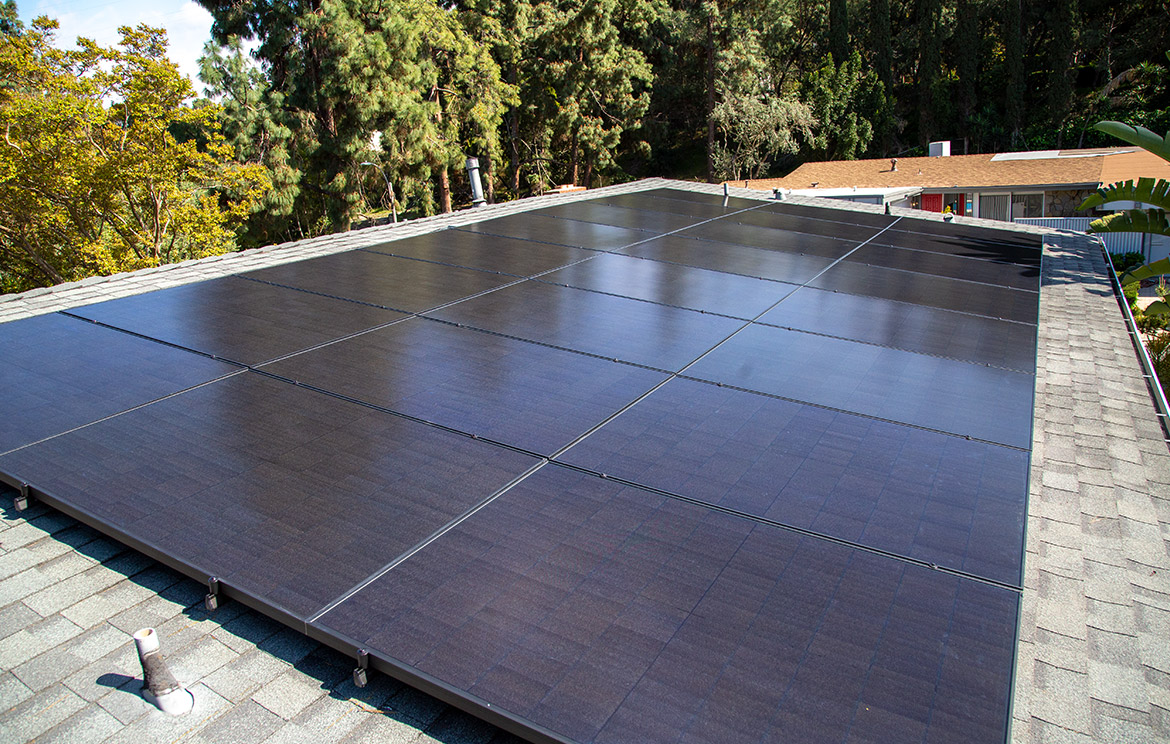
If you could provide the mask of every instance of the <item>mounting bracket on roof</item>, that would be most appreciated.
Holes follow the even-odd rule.
[[[356,687],[363,688],[368,684],[368,676],[367,672],[369,663],[369,655],[367,649],[359,649],[357,653],[358,665],[353,672],[353,680]]]
[[[14,507],[16,511],[21,512],[29,508],[31,496],[30,491],[30,485],[26,483],[21,483],[19,487],[19,492],[14,499]]]
[[[218,608],[219,602],[218,598],[219,588],[219,580],[215,577],[209,577],[207,581],[208,585],[209,591],[204,600],[205,608],[208,612],[215,612]]]

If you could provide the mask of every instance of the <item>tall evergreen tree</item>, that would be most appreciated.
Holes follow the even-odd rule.
[[[848,59],[850,50],[850,38],[848,22],[848,12],[846,0],[829,0],[829,51],[838,65]]]
[[[1003,31],[1006,84],[1004,88],[1004,111],[1010,137],[1010,147],[1016,147],[1020,141],[1023,124],[1024,112],[1025,79],[1022,6],[1023,0],[1003,0]]]

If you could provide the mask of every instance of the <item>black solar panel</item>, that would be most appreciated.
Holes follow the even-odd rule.
[[[740,199],[728,199],[728,206],[723,206],[723,198],[712,195],[709,200],[700,201],[672,198],[677,192],[668,190],[656,190],[658,191],[619,194],[606,197],[596,203],[643,210],[672,213],[702,219],[716,218],[742,209],[756,207],[758,203]]]
[[[788,285],[716,271],[707,271],[664,262],[617,255],[602,255],[594,259],[542,276],[542,281],[605,292],[665,304],[750,319],[762,313],[793,289]]]
[[[543,215],[641,230],[649,230],[664,233],[683,229],[702,221],[701,217],[679,214],[668,211],[654,211],[647,209],[635,209],[586,201],[580,201],[543,209],[538,213]]]
[[[888,215],[856,209],[845,209],[807,206],[786,202],[775,201],[766,203],[760,207],[760,212],[770,212],[780,215],[831,221],[851,225],[861,225],[881,229],[889,226],[897,222],[898,218]]]
[[[1035,369],[1036,326],[1029,323],[1013,322],[904,302],[804,287],[792,294],[760,319],[762,323],[862,341],[912,351],[1030,372]]]
[[[907,220],[898,224],[881,236],[882,241],[898,246],[961,256],[1019,263],[1034,266],[1040,266],[1041,243],[1038,236],[1024,236],[1009,234],[1004,231],[966,226],[940,226],[936,223],[913,220]]]
[[[650,196],[675,200],[688,201],[700,204],[710,205],[717,204],[726,204],[729,209],[734,210],[757,207],[761,205],[761,201],[753,199],[746,199],[738,197],[725,197],[721,194],[715,194],[672,188],[663,188],[645,191],[639,193]]]
[[[600,192],[595,198],[232,277],[120,299],[70,311],[129,333],[61,315],[0,325],[0,481],[31,484],[33,493],[202,580],[212,575],[272,614],[341,648],[366,648],[382,668],[537,741],[1004,742],[1021,576],[1036,350],[1038,239],[1002,231],[670,189],[640,193]]]
[[[594,255],[592,251],[567,246],[481,234],[462,230],[443,230],[431,233],[377,245],[366,250],[460,266],[521,276],[529,276],[551,270]]]
[[[459,229],[471,232],[586,248],[597,251],[609,251],[654,237],[660,233],[646,229],[633,229],[582,221],[564,219],[533,213],[501,217],[469,225]]]
[[[1036,323],[1038,311],[1038,292],[924,274],[842,261],[829,269],[810,283],[813,287],[881,298],[1032,324]]]
[[[399,660],[447,684],[572,740],[584,742],[676,741],[719,742],[754,740],[843,741],[855,736],[891,741],[987,742],[1005,738],[1018,593],[837,545],[551,466],[543,468],[453,530],[441,546],[426,549],[316,621],[319,626],[354,639],[375,654]]]
[[[254,365],[356,332],[406,317],[402,313],[236,277],[227,277],[113,300],[72,310],[73,314],[154,339],[243,364]]]
[[[412,319],[264,367],[265,371],[472,434],[547,455],[570,442],[666,378],[662,373],[422,319]]]
[[[109,525],[248,592],[299,618],[307,617],[536,463],[536,459],[248,372],[185,393],[1,457],[0,468]]]
[[[1039,266],[969,258],[949,254],[901,248],[875,242],[864,246],[848,257],[849,261],[885,267],[1035,291],[1039,289]]]
[[[434,317],[528,340],[666,370],[678,370],[736,330],[742,321],[610,295],[529,281],[434,312]]]
[[[59,314],[51,314],[13,323],[0,323],[0,448],[1,453],[237,371],[237,367]]]
[[[1020,585],[1028,462],[1027,452],[688,380],[674,379],[559,457],[562,462],[780,523],[1014,585]]]
[[[621,253],[667,262],[789,283],[800,284],[808,281],[832,264],[832,260],[816,256],[779,250],[770,250],[703,239],[686,238],[672,235],[657,238],[623,249]]]
[[[770,211],[752,210],[739,213],[728,219],[744,225],[758,226],[767,229],[776,229],[813,235],[819,235],[859,243],[877,236],[881,229],[877,227],[792,214],[777,210]]]
[[[690,228],[679,233],[680,237],[698,238],[802,255],[816,256],[836,261],[858,246],[862,240],[850,240],[832,236],[793,231],[720,220]]]
[[[362,250],[355,250],[249,272],[244,277],[360,302],[375,304],[409,313],[420,312],[515,281],[515,277],[488,272],[398,257]]]
[[[904,351],[754,324],[687,370],[689,376],[816,404],[1023,448],[1030,447],[1033,375]]]

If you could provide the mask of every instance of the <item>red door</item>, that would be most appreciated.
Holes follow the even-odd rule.
[[[943,194],[939,193],[935,194],[921,194],[921,209],[925,211],[936,212],[942,212],[943,206]]]

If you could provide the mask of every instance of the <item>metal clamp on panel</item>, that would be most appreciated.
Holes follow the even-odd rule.
[[[19,487],[19,492],[14,498],[14,507],[17,512],[22,512],[28,509],[30,505],[31,496],[30,491],[30,485],[26,483],[21,483]]]
[[[208,577],[208,583],[209,593],[204,597],[205,609],[209,612],[215,612],[218,608],[219,603],[218,599],[219,585],[219,580],[215,577]]]
[[[368,684],[368,675],[369,655],[367,650],[363,649],[359,649],[357,653],[358,665],[353,672],[353,681],[356,687],[363,688]]]

